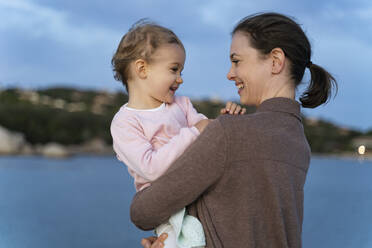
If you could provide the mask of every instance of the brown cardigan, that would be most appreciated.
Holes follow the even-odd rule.
[[[203,225],[208,247],[220,248],[265,247],[301,247],[301,238],[303,215],[303,189],[310,160],[310,149],[305,136],[301,120],[299,103],[287,98],[273,98],[263,102],[254,114],[239,116],[222,115],[211,123],[198,138],[170,168],[165,174],[146,189],[136,194],[131,204],[131,218],[134,224],[144,230],[152,229],[164,222],[174,213],[187,205],[190,214],[197,216]]]

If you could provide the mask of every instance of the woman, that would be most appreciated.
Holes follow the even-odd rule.
[[[297,23],[285,16],[274,13],[267,13],[247,17],[240,21],[233,31],[230,51],[231,67],[227,76],[238,88],[241,104],[257,105],[257,113],[238,117],[222,116],[211,122],[200,136],[171,167],[167,173],[156,181],[151,186],[134,197],[131,207],[131,218],[136,225],[145,230],[152,229],[167,219],[173,213],[188,204],[189,213],[199,218],[204,228],[208,247],[301,247],[301,238],[303,215],[303,189],[310,160],[310,150],[304,132],[300,114],[300,104],[295,101],[295,91],[302,79],[306,68],[310,69],[311,77],[309,87],[300,98],[301,106],[308,108],[314,108],[326,102],[333,86],[337,86],[335,80],[327,71],[311,62],[311,48],[308,39]],[[149,246],[154,240],[148,239],[143,242],[143,246]],[[161,245],[164,236],[151,246]]]

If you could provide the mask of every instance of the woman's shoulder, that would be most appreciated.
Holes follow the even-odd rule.
[[[260,119],[264,118],[264,119],[268,117],[263,116],[258,113],[252,113],[254,114],[236,115],[221,115],[215,120],[218,120],[221,124],[222,126],[227,127],[225,128],[231,127],[235,128],[237,126],[241,126],[239,125],[245,126],[248,124],[252,125],[256,123],[258,124]]]
[[[218,120],[221,126],[225,133],[229,136],[241,136],[252,137],[263,133],[267,134],[272,132],[276,132],[281,125],[281,118],[274,113],[260,113],[256,112],[251,114],[243,115],[235,116],[237,115],[226,115],[220,116],[215,120]]]
[[[279,112],[256,112],[256,113],[245,115],[239,116],[227,115],[221,116],[217,118],[221,125],[226,135],[232,139],[244,137],[248,138],[248,137],[252,140],[261,140],[267,138],[274,137],[272,136],[281,137],[296,136],[300,137],[303,133],[303,126],[301,122],[297,117],[287,113]]]

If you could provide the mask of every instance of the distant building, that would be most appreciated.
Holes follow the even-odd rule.
[[[307,117],[305,120],[307,125],[311,126],[315,126],[319,123],[319,119],[318,119],[314,117]]]
[[[357,138],[356,138],[352,140],[352,143],[353,147],[357,148],[361,146],[365,146],[366,149],[372,151],[372,136],[362,136]]]

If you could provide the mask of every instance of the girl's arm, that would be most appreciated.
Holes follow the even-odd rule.
[[[207,118],[206,116],[202,114],[197,112],[195,108],[193,106],[189,98],[184,96],[180,96],[182,97],[176,97],[175,100],[184,110],[188,121],[188,126],[193,126],[197,123],[204,119],[208,119]],[[233,102],[229,101],[228,100],[225,107],[220,110],[220,114],[242,115],[246,113],[246,109],[239,105]]]
[[[171,138],[168,142],[158,149],[155,150],[142,129],[141,125],[133,118],[124,120],[113,120],[111,126],[111,132],[113,139],[113,147],[118,157],[122,161],[132,170],[140,176],[149,181],[153,181],[160,177],[169,167],[199,135],[199,130],[195,127],[189,127],[181,128],[179,134]]]
[[[200,113],[199,114],[193,106],[189,98],[184,96],[179,96],[175,98],[176,103],[185,111],[186,119],[187,117],[189,127],[194,126],[199,129],[200,134],[208,124],[209,122],[213,120],[214,119],[209,119],[204,115]],[[229,101],[228,103],[227,101],[225,108],[221,109],[220,113],[223,114],[228,114],[235,115],[239,114],[242,115],[246,113],[246,108],[243,108],[239,105],[235,103]]]
[[[131,205],[131,220],[135,225],[144,230],[149,230],[154,228],[168,219],[174,213],[193,202],[209,188],[217,182],[222,176],[228,155],[228,141],[221,124],[218,120],[211,122],[208,126],[195,142],[177,159],[165,174],[151,184],[151,186],[137,193],[134,198]]]
[[[205,115],[202,114],[197,112],[195,108],[193,106],[189,98],[185,96],[178,96],[176,97],[175,98],[175,102],[182,108],[185,113],[188,122],[188,126],[190,127],[194,126],[198,123],[203,120],[208,119]]]

